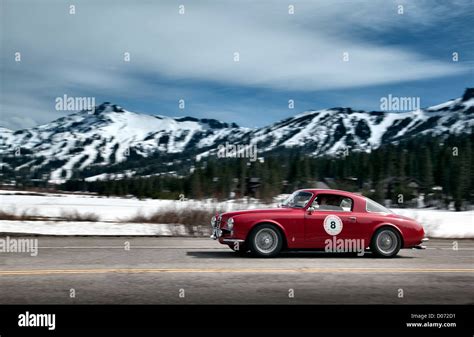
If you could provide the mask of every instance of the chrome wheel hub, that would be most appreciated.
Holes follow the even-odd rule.
[[[263,228],[265,229],[262,229],[256,234],[255,239],[255,245],[258,250],[263,253],[271,253],[276,247],[278,243],[278,237],[276,233],[272,230],[267,228]]]
[[[398,242],[398,238],[397,240],[396,234],[391,231],[387,230],[385,230],[380,233],[377,238],[377,246],[379,250],[386,254],[390,254],[396,249]]]

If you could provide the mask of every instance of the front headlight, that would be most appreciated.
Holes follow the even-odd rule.
[[[232,230],[234,225],[234,221],[233,218],[229,218],[227,221],[227,228],[228,230]]]

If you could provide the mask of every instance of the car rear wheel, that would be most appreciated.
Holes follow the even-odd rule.
[[[396,230],[389,228],[381,228],[375,232],[372,241],[371,246],[371,250],[376,256],[381,257],[394,257],[399,251],[401,247],[401,239],[399,234]]]
[[[256,256],[261,257],[273,257],[278,255],[282,248],[283,242],[282,236],[279,230],[273,225],[265,224],[256,227],[251,233],[249,239],[249,243],[251,252]]]

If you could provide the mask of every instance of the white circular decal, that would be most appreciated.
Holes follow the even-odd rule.
[[[342,221],[338,216],[334,215],[328,215],[324,220],[324,228],[327,233],[334,236],[339,234],[342,231],[343,225]]]

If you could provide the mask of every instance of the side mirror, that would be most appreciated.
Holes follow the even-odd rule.
[[[308,214],[312,214],[313,210],[314,212],[316,208],[312,206],[310,206],[307,210]]]

